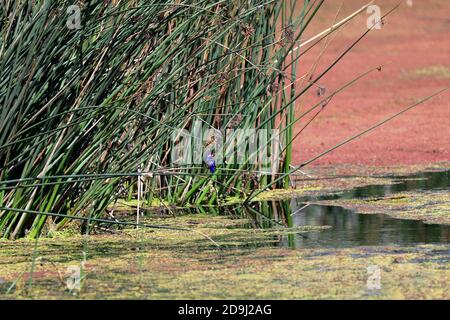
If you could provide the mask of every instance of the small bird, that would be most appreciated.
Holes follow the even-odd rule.
[[[214,153],[209,151],[206,155],[204,159],[204,161],[208,167],[211,173],[214,173],[216,168],[216,165],[214,157]]]

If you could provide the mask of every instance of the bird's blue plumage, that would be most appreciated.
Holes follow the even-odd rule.
[[[205,160],[204,160],[209,169],[211,173],[214,173],[216,168],[214,156],[210,153],[208,153],[205,158]]]

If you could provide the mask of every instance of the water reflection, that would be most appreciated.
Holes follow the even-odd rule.
[[[450,191],[449,178],[449,171],[445,172],[433,172],[423,173],[413,176],[395,177],[398,183],[391,185],[376,185],[359,187],[341,194],[312,199],[303,198],[279,201],[254,202],[245,207],[240,205],[234,206],[199,208],[195,208],[178,211],[177,214],[186,214],[205,213],[206,209],[210,215],[224,215],[241,218],[250,218],[249,228],[268,228],[276,225],[292,227],[299,226],[329,226],[329,229],[299,234],[293,234],[275,237],[278,245],[298,248],[313,247],[342,247],[384,245],[413,245],[423,243],[439,243],[448,244],[450,237],[450,225],[431,225],[415,220],[394,219],[384,214],[359,214],[341,207],[324,205],[306,205],[310,200],[348,199],[386,196],[400,192],[423,190],[432,190],[437,192]]]
[[[269,227],[276,223],[286,225],[290,227],[299,226],[330,226],[329,229],[303,234],[285,236],[280,239],[279,245],[299,248],[304,247],[341,247],[383,245],[412,245],[422,243],[449,243],[450,235],[450,225],[436,225],[426,224],[421,221],[413,220],[396,219],[383,214],[359,214],[341,207],[321,205],[305,205],[305,198],[286,201],[256,203],[247,211],[259,227]],[[324,199],[348,199],[386,196],[400,192],[410,191],[433,190],[440,192],[449,190],[449,171],[444,172],[431,172],[423,173],[413,176],[395,177],[398,183],[391,185],[376,185],[359,187],[341,194],[320,198]]]
[[[387,185],[372,185],[354,188],[354,189],[344,192],[338,195],[325,196],[318,198],[321,200],[344,199],[349,199],[371,197],[380,197],[401,192],[435,190],[435,191],[446,190],[450,189],[449,175],[450,177],[450,171],[440,171],[438,172],[425,172],[410,176],[398,176],[392,177],[396,183]]]
[[[422,221],[411,220],[395,219],[383,214],[358,214],[344,208],[331,206],[310,205],[291,217],[291,226],[330,226],[331,228],[324,230],[294,237],[295,247],[312,247],[316,246],[327,247],[344,247],[378,245],[406,245],[422,243],[448,243],[450,236],[450,226],[424,224]],[[291,201],[291,211],[295,212],[305,204]],[[282,245],[288,245],[292,240],[284,239]]]

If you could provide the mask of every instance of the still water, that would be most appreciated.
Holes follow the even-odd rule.
[[[450,193],[449,171],[419,173],[415,175],[389,177],[396,183],[383,185],[370,185],[356,188],[336,194],[326,195],[315,197],[304,197],[280,201],[253,202],[248,206],[239,205],[219,207],[197,208],[170,211],[170,215],[175,213],[179,215],[203,213],[232,216],[238,218],[248,218],[251,222],[245,228],[271,228],[275,226],[295,227],[302,226],[325,226],[329,228],[316,231],[278,236],[274,237],[277,246],[296,248],[325,247],[336,248],[362,246],[404,245],[411,245],[432,243],[449,245],[450,239],[450,225],[428,224],[418,220],[396,219],[382,213],[376,214],[360,214],[348,209],[337,206],[313,204],[308,203],[326,200],[353,199],[359,199],[390,196],[400,192],[423,191],[437,193]],[[242,228],[241,224],[238,228]]]
[[[254,206],[255,211],[260,210],[265,206],[271,209],[264,212],[266,217],[279,222],[284,220],[290,226],[329,226],[330,228],[320,231],[284,236],[280,240],[279,245],[299,248],[306,247],[344,247],[382,245],[410,245],[430,243],[437,243],[448,244],[450,239],[450,225],[427,224],[416,220],[396,219],[384,214],[359,214],[352,211],[338,206],[318,205],[306,205],[307,200],[319,200],[350,199],[388,196],[399,192],[414,191],[450,192],[449,179],[449,171],[443,172],[430,172],[418,174],[414,176],[403,176],[395,177],[396,184],[390,185],[377,185],[361,187],[335,195],[311,199],[304,198],[285,201],[262,203]],[[256,214],[254,219],[259,220],[261,226],[267,226],[267,222]]]
[[[384,214],[357,214],[350,210],[344,209],[340,207],[328,206],[311,205],[292,216],[292,226],[330,226],[331,228],[316,232],[312,232],[305,234],[294,235],[294,239],[285,238],[280,244],[284,246],[288,245],[296,247],[343,247],[377,245],[406,245],[424,243],[448,243],[450,236],[450,226],[426,224],[420,221],[412,220],[395,219]],[[291,204],[294,209],[303,204],[296,204],[294,199]]]

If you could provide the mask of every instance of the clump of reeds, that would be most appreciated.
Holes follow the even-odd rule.
[[[301,26],[288,11],[287,3],[276,1],[234,1],[230,2],[192,1],[162,2],[158,1],[79,1],[81,29],[67,28],[72,1],[15,1],[4,2],[1,8],[0,43],[1,118],[0,151],[1,180],[0,207],[13,209],[0,211],[0,229],[4,237],[16,238],[28,232],[35,237],[45,228],[53,228],[63,225],[67,218],[49,217],[46,213],[98,217],[115,198],[132,196],[138,171],[145,172],[145,196],[149,199],[156,197],[174,203],[216,203],[218,194],[228,195],[245,192],[272,177],[265,175],[246,182],[247,172],[258,171],[258,164],[222,165],[212,177],[201,164],[174,168],[170,158],[173,131],[181,128],[189,131],[196,119],[212,128],[273,128],[281,122],[281,130],[291,121],[293,112],[293,89],[285,90],[289,83],[283,72],[285,59],[300,28],[286,32],[277,33],[277,23]],[[282,172],[291,164],[289,147],[276,171]],[[292,130],[289,126],[283,133],[284,140],[289,141]],[[305,10],[314,6],[305,3]]]
[[[248,196],[255,189],[289,186],[292,156],[293,126],[298,120],[294,114],[295,101],[314,85],[317,79],[308,80],[305,86],[299,89],[296,75],[297,63],[303,51],[336,29],[331,29],[309,42],[300,50],[293,50],[324,1],[306,1],[301,5],[293,1],[258,0],[250,1],[77,1],[81,15],[79,28],[69,28],[67,22],[75,12],[67,12],[73,1],[36,0],[32,1],[12,0],[0,3],[0,206],[0,232],[3,237],[15,238],[27,234],[36,238],[43,230],[60,228],[73,216],[95,219],[103,215],[106,207],[118,198],[130,198],[139,193],[150,204],[155,198],[165,203],[189,204],[216,204],[225,196]],[[176,143],[172,133],[181,128],[191,133],[198,120],[209,129],[232,129],[279,130],[280,138],[258,148],[268,147],[268,154],[279,152],[279,163],[261,175],[261,164],[249,161],[219,164],[212,175],[203,164],[174,165],[170,155]],[[143,189],[136,190],[137,178],[143,179]]]

